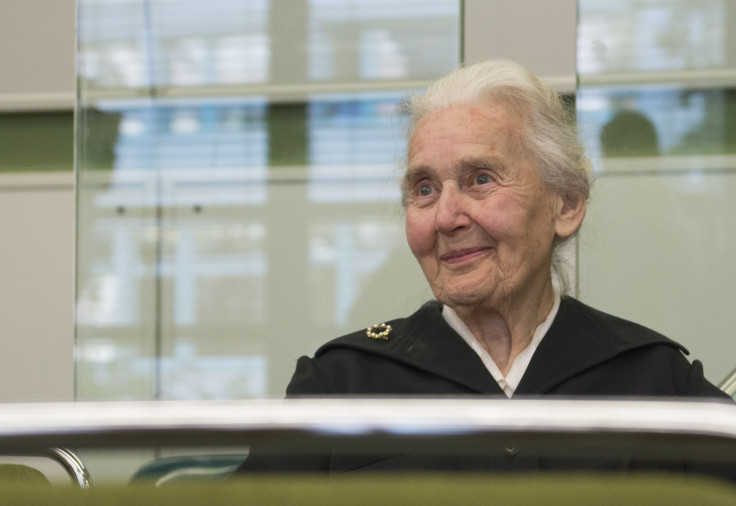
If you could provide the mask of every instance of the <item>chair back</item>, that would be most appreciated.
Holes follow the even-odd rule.
[[[35,468],[21,464],[0,464],[0,483],[5,484],[46,484],[50,485],[50,482],[44,474]]]

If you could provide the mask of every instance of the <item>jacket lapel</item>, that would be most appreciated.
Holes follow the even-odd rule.
[[[445,321],[441,314],[441,304],[435,300],[427,303],[408,318],[389,321],[392,330],[387,339],[369,339],[364,332],[351,334],[330,342],[318,351],[337,346],[352,348],[382,356],[443,378],[460,385],[473,392],[486,394],[503,395],[503,392],[477,355],[465,342]]]
[[[398,350],[408,364],[415,366],[464,386],[478,393],[504,395],[502,390],[487,369],[480,358],[467,344],[447,323],[441,315],[441,305],[437,303],[424,305],[425,313],[422,318],[410,318],[411,324],[407,330],[407,339],[402,340],[403,350]]]
[[[629,350],[655,344],[666,344],[678,347],[687,353],[685,349],[667,338],[635,324],[595,310],[572,298],[563,297],[559,311],[552,325],[535,352],[523,377],[514,395],[541,395],[580,373]]]

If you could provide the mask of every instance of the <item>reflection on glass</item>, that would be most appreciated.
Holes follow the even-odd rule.
[[[734,36],[731,28],[732,4],[723,0],[669,0],[665,2],[653,0],[622,0],[614,3],[604,0],[582,0],[579,4],[580,17],[578,47],[578,70],[582,77],[600,74],[685,71],[700,69],[728,69],[732,67]],[[638,76],[629,76],[634,81]]]
[[[732,2],[681,0],[669,2],[635,0],[613,3],[594,0],[580,1],[578,56],[580,87],[577,98],[578,118],[598,175],[586,223],[580,236],[579,263],[580,294],[585,300],[662,331],[690,348],[693,357],[703,361],[713,383],[719,383],[736,365],[736,350],[732,345],[733,311],[727,310],[724,301],[735,300],[736,273],[730,254],[736,245],[733,197],[736,185],[736,41],[735,37],[736,15]]]
[[[402,121],[396,110],[406,93],[457,65],[459,2],[446,0],[395,2],[367,0],[233,1],[79,0],[78,212],[76,393],[78,399],[136,399],[249,398],[282,395],[296,359],[330,337],[375,323],[371,315],[403,314],[424,298],[421,276],[404,244],[402,212],[396,180],[402,166]],[[385,281],[398,273],[403,277],[398,289],[385,291]]]
[[[264,82],[268,79],[268,38],[269,0],[200,2],[195,0],[168,1],[164,0],[78,0],[80,51],[80,76],[87,92],[96,89],[123,89],[169,86],[219,85],[226,84]]]
[[[703,89],[687,85],[675,87],[670,85],[665,87],[653,85],[639,86],[625,89],[593,85],[579,89],[577,102],[578,118],[588,139],[588,148],[594,156],[618,157],[622,156],[683,155],[719,155],[733,153],[736,149],[736,124],[733,113],[736,103],[736,92],[731,89]]]

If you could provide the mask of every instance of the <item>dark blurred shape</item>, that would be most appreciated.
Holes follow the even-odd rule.
[[[605,156],[616,157],[654,156],[659,155],[659,145],[657,132],[653,123],[643,114],[635,110],[624,109],[615,114],[611,120],[602,127],[600,135],[600,141],[602,152]]]

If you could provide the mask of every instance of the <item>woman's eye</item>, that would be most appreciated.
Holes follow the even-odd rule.
[[[480,185],[489,184],[492,180],[492,178],[487,174],[477,174],[475,178],[475,184]]]
[[[418,195],[421,196],[428,196],[432,194],[434,189],[431,184],[427,183],[423,183],[418,186]]]

